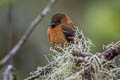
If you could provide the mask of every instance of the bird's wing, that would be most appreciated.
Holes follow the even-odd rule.
[[[62,31],[65,37],[69,44],[70,43],[74,43],[74,39],[76,31],[76,27],[73,25],[63,25],[62,27]]]
[[[50,29],[48,27],[48,39],[50,43]]]

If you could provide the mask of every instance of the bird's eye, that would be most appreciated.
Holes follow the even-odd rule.
[[[60,18],[57,22],[61,23],[61,22]]]

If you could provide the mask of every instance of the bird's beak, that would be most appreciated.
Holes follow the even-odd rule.
[[[53,23],[49,25],[52,27],[56,25]]]

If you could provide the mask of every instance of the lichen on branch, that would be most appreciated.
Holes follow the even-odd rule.
[[[105,80],[103,79],[110,80],[116,80],[118,79],[120,74],[120,70],[119,66],[115,64],[115,62],[114,58],[118,56],[120,53],[120,41],[119,41],[115,44],[114,44],[109,48],[103,52],[101,53],[91,53],[91,48],[92,44],[90,40],[88,39],[87,41],[86,39],[81,31],[77,30],[76,32],[76,36],[75,40],[76,42],[75,44],[71,44],[65,45],[65,48],[63,48],[58,45],[56,45],[56,47],[61,49],[61,51],[59,52],[51,48],[51,50],[54,54],[52,60],[53,61],[44,67],[41,67],[35,71],[33,73],[30,77],[26,78],[26,80],[33,80],[37,78],[39,80],[95,80],[99,78],[101,80]],[[83,36],[80,38],[78,38],[79,35]],[[36,73],[37,71],[37,75]]]

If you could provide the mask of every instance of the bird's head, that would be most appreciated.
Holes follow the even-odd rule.
[[[49,25],[53,28],[57,26],[57,25],[64,24],[71,24],[72,22],[70,18],[66,15],[61,13],[57,13],[59,14],[55,14],[52,18],[51,21],[51,25]]]

